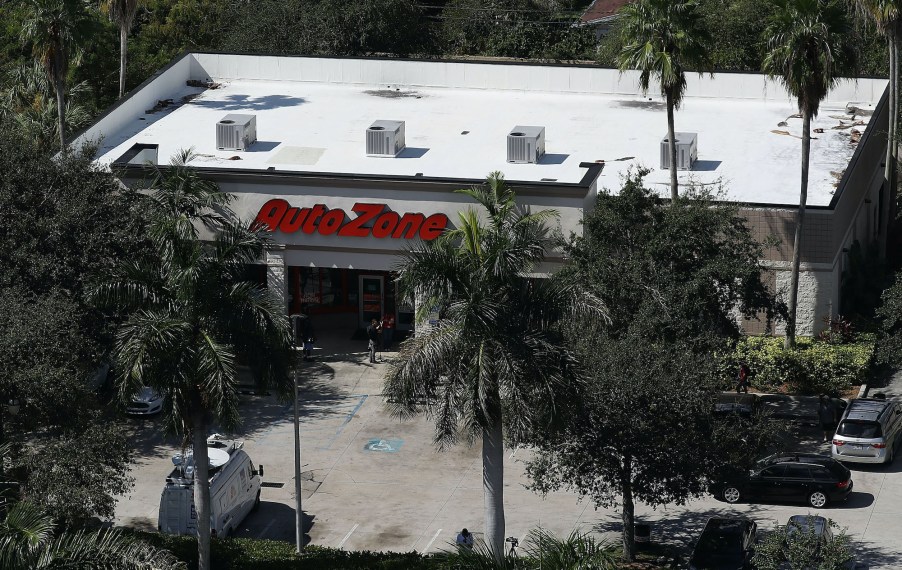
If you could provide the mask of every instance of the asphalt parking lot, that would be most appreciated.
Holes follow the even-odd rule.
[[[404,423],[388,415],[383,406],[381,373],[383,364],[368,364],[363,343],[323,334],[314,361],[301,370],[302,499],[308,543],[351,550],[359,549],[430,552],[448,547],[462,526],[480,536],[482,527],[482,478],[479,446],[461,445],[440,453],[432,443],[432,425],[424,416]],[[242,397],[243,426],[235,433],[254,462],[266,466],[261,508],[246,519],[236,535],[294,541],[294,471],[292,406],[268,396]],[[847,502],[818,512],[847,528],[855,543],[859,560],[874,569],[902,567],[902,541],[898,540],[902,509],[902,458],[890,466],[852,466],[854,489]],[[523,539],[529,530],[540,526],[565,536],[573,530],[594,531],[617,541],[621,527],[619,510],[595,508],[572,493],[556,493],[543,498],[525,489],[524,459],[529,451],[512,449],[505,456],[505,503],[508,535]],[[160,492],[181,442],[161,436],[159,418],[130,420],[139,460],[133,471],[136,482],[133,492],[118,502],[116,523],[155,531]],[[811,511],[806,505],[727,504],[709,496],[681,506],[652,509],[636,504],[637,519],[652,524],[652,539],[691,546],[710,516],[748,516],[764,530]],[[802,450],[826,449],[815,429],[802,427],[797,435]]]

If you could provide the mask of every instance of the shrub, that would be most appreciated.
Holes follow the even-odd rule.
[[[270,540],[242,538],[221,539],[213,539],[211,547],[211,564],[213,568],[224,570],[291,570],[296,569],[339,570],[432,570],[440,567],[430,556],[424,556],[416,552],[404,553],[360,551],[348,551],[309,545],[301,557],[296,557],[293,543]],[[168,550],[180,560],[186,562],[191,570],[197,568],[197,544],[194,537],[169,535],[134,531],[136,535],[154,546]]]
[[[740,339],[729,363],[729,369],[734,375],[740,362],[746,362],[752,370],[752,385],[759,389],[772,390],[783,388],[792,393],[805,394],[816,394],[820,393],[837,394],[864,382],[873,359],[875,343],[874,335],[858,335],[854,341],[843,344],[835,344],[814,339],[798,338],[796,349],[784,350],[782,338],[753,336]]]

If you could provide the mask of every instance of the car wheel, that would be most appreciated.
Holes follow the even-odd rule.
[[[732,504],[736,503],[740,500],[741,496],[739,489],[735,487],[729,486],[723,492],[723,497],[726,502]]]
[[[889,465],[893,462],[894,458],[894,447],[890,446],[887,454],[885,460],[884,464]]]
[[[828,501],[827,496],[820,490],[811,492],[808,498],[808,502],[811,507],[816,508],[821,508],[825,506]]]
[[[257,511],[259,509],[261,501],[260,496],[261,495],[260,491],[258,491],[252,508],[253,511]]]

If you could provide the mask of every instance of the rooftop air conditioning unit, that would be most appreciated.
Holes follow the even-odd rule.
[[[545,154],[545,128],[538,126],[515,126],[510,132],[507,137],[507,162],[514,163],[538,163],[539,159]]]
[[[366,132],[366,155],[380,157],[396,157],[405,147],[405,121],[382,120],[378,120],[373,122]]]
[[[235,150],[244,151],[257,140],[256,121],[256,115],[232,114],[228,114],[216,124],[216,145],[218,150]]]
[[[676,146],[676,161],[678,170],[691,170],[693,165],[697,159],[697,133],[675,132]],[[660,146],[661,160],[661,169],[669,169],[670,165],[669,139],[665,136],[662,141]]]

